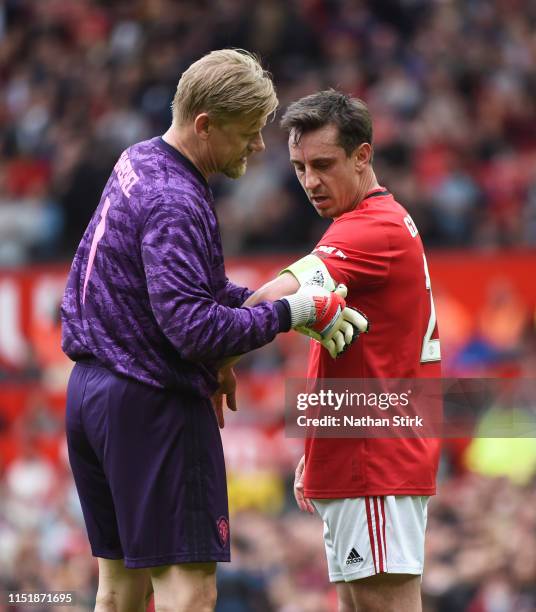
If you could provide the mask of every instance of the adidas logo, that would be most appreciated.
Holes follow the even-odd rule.
[[[348,556],[346,561],[346,565],[358,563],[363,561],[363,559],[360,555],[356,550],[355,548],[352,548]]]

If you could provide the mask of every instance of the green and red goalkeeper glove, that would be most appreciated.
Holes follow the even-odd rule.
[[[345,285],[339,284],[333,292],[318,286],[303,286],[294,294],[283,297],[289,305],[291,313],[291,327],[297,331],[306,335],[321,343],[328,351],[331,357],[335,358],[347,349],[360,334],[368,331],[368,321],[364,315],[355,309],[346,306],[345,298],[347,294],[347,289]]]

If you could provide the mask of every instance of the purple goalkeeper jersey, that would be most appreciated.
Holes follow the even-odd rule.
[[[115,372],[157,387],[192,390],[206,397],[217,388],[216,364],[221,358],[246,352],[270,342],[279,331],[286,331],[289,326],[288,312],[283,302],[263,303],[253,307],[240,307],[251,292],[230,282],[226,277],[220,235],[211,192],[205,179],[191,162],[161,138],[157,137],[133,146],[122,153],[106,185],[99,204],[78,247],[69,275],[61,309],[63,350],[74,361],[95,361]]]

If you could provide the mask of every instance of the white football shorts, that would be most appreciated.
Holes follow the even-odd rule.
[[[334,499],[317,499],[311,500],[324,522],[324,538],[330,582],[335,582],[356,580],[380,573],[412,574],[419,575],[423,573],[424,557],[424,541],[429,497],[419,496],[377,496],[369,497]]]

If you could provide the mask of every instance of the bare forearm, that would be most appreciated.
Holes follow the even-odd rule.
[[[295,277],[289,273],[284,273],[262,286],[256,291],[244,302],[243,306],[253,306],[265,301],[275,301],[286,295],[294,294],[299,288],[299,283]]]

